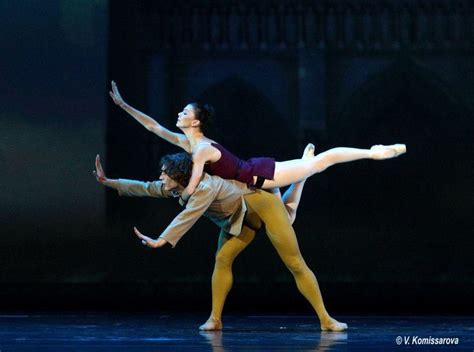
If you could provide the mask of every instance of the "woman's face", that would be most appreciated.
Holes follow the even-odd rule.
[[[195,115],[195,111],[192,105],[188,104],[179,114],[178,112],[178,117],[176,126],[182,129],[183,128],[195,127],[199,126],[200,121],[196,119]]]

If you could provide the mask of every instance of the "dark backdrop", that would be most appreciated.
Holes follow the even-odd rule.
[[[151,299],[155,309],[208,309],[210,298],[210,281],[218,229],[203,218],[176,247],[153,251],[142,248],[131,231],[134,224],[146,233],[158,235],[181,209],[173,200],[119,198],[113,191],[103,191],[90,176],[95,153],[102,152],[109,176],[147,180],[156,178],[159,156],[179,150],[147,132],[107,98],[107,81],[115,78],[126,101],[174,129],[177,114],[187,102],[198,100],[214,104],[218,115],[211,136],[242,158],[264,155],[283,160],[299,157],[307,142],[313,142],[319,152],[335,146],[369,147],[373,144],[407,143],[408,153],[400,158],[381,162],[363,161],[339,165],[311,178],[306,184],[295,227],[303,255],[316,274],[330,310],[347,311],[472,312],[474,288],[472,221],[472,153],[474,61],[473,56],[472,4],[466,0],[449,7],[450,2],[314,2],[219,2],[92,2],[85,4],[58,1],[46,4],[11,5],[2,12],[11,34],[1,39],[11,49],[6,56],[2,92],[2,185],[2,248],[0,282],[7,307],[93,307],[148,308]],[[299,296],[290,276],[262,231],[235,263],[234,290],[229,299],[229,309],[309,310],[307,303]],[[49,21],[36,18],[39,10]]]

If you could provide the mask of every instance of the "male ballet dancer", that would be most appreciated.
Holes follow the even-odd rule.
[[[326,310],[316,277],[306,264],[299,250],[297,239],[284,205],[280,198],[275,195],[259,189],[251,190],[244,184],[234,180],[227,180],[204,173],[196,190],[185,204],[180,197],[180,203],[184,203],[185,207],[175,218],[160,236],[156,240],[144,235],[134,228],[134,232],[141,240],[143,244],[151,248],[159,248],[168,243],[175,247],[179,240],[203,214],[209,218],[221,228],[214,270],[212,277],[212,311],[208,321],[199,328],[203,330],[222,330],[221,315],[227,295],[232,285],[232,264],[236,257],[251,243],[257,230],[264,224],[267,235],[283,261],[294,277],[299,290],[310,303],[319,317],[321,330],[342,331],[347,329],[347,324],[339,322],[331,317]],[[158,181],[148,182],[107,178],[97,155],[95,175],[99,182],[118,191],[120,195],[156,197],[160,198],[179,197],[189,182],[193,165],[191,156],[185,152],[166,156],[161,159],[161,174]]]

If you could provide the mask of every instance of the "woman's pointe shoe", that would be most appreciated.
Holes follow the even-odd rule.
[[[389,146],[381,145],[376,145],[372,146],[370,150],[371,152],[371,158],[376,160],[380,160],[392,158],[397,157],[402,154],[406,153],[406,145],[404,144],[395,144],[393,145],[387,145]]]
[[[305,148],[304,153],[303,151],[302,159],[310,159],[314,157],[315,147],[312,143],[309,143]]]

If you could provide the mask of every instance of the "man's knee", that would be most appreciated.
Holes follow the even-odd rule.
[[[218,251],[220,252],[216,253],[215,262],[215,266],[218,267],[223,267],[228,266],[228,267],[232,266],[232,265],[234,258],[235,257],[229,254],[224,251]]]
[[[285,262],[285,264],[292,274],[296,274],[301,273],[307,270],[307,266],[305,262],[302,257],[298,256],[291,256],[293,257],[286,258],[284,262]]]

